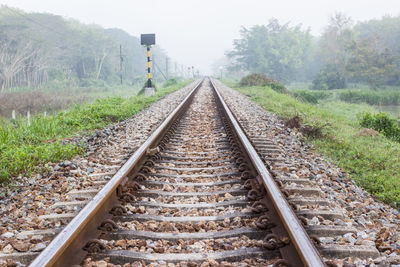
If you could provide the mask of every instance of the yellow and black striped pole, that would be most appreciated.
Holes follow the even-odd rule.
[[[150,46],[147,46],[147,55],[148,71],[148,76],[147,87],[150,88],[152,87],[151,77],[150,62]]]

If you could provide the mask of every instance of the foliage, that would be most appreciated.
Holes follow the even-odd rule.
[[[292,27],[287,24],[280,24],[276,19],[272,19],[267,25],[258,25],[248,28],[242,28],[240,32],[241,38],[234,40],[232,51],[226,53],[226,58],[219,59],[214,66],[214,73],[218,78],[222,69],[225,77],[232,78],[234,74],[238,77],[242,77],[250,73],[263,73],[275,79],[285,83],[296,81],[301,82],[313,80],[313,89],[319,90],[330,89],[341,89],[346,87],[348,83],[361,83],[366,84],[374,90],[388,85],[400,85],[400,51],[399,47],[400,39],[400,16],[385,16],[379,19],[355,23],[351,18],[341,13],[337,13],[330,17],[329,23],[324,29],[320,37],[312,37],[308,30],[304,30],[299,26]]]
[[[382,85],[396,84],[400,84],[400,51],[397,44],[393,40],[400,40],[400,16],[396,17],[384,17],[380,20],[374,20],[359,23],[353,26],[352,19],[338,12],[331,20],[318,43],[319,50],[317,58],[321,58],[322,70],[314,77],[314,89],[323,88],[325,83],[329,89],[337,89],[344,88],[347,80],[366,83],[370,88],[375,89]],[[334,84],[330,85],[327,80],[331,80]]]
[[[400,127],[399,123],[395,120],[389,117],[388,114],[382,112],[377,114],[373,115],[370,113],[364,113],[361,118],[360,121],[360,126],[368,128],[373,129],[381,133],[385,136],[394,140],[395,141],[400,142]]]
[[[371,112],[372,108],[366,105],[352,104],[341,102],[328,102],[316,105],[310,105],[300,101],[287,94],[280,94],[267,87],[255,87],[247,88],[239,87],[239,91],[251,97],[253,101],[257,102],[264,108],[279,115],[284,118],[291,118],[300,114],[305,123],[314,126],[324,125],[322,138],[309,138],[308,141],[312,143],[317,150],[332,160],[353,179],[366,190],[379,199],[395,207],[400,207],[400,174],[398,171],[400,168],[400,144],[382,136],[362,136],[359,134],[361,129],[357,120],[357,114],[361,112]]]
[[[372,37],[360,40],[356,40],[346,49],[350,50],[350,57],[347,63],[346,68],[350,77],[356,78],[358,80],[367,83],[371,88],[376,89],[381,85],[386,84],[391,80],[393,76],[396,76],[396,72],[395,57],[388,48],[379,48],[377,37]]]
[[[400,26],[400,15],[397,16],[384,16],[380,19],[374,19],[367,21],[358,23],[354,28],[354,31],[358,34],[359,39],[366,40],[373,38],[379,40],[376,44],[381,52],[387,48],[393,56],[395,56],[396,65],[399,67],[399,60]],[[397,78],[397,81],[390,81],[389,84],[399,84],[400,81]]]
[[[177,78],[171,78],[169,79],[165,82],[163,84],[164,87],[171,86],[177,84],[178,82]]]
[[[227,55],[237,63],[230,69],[242,69],[253,72],[263,73],[273,78],[283,82],[292,80],[296,72],[303,67],[307,59],[311,40],[311,36],[308,30],[302,30],[300,25],[292,27],[287,23],[282,25],[275,19],[271,19],[267,25],[258,25],[254,26],[249,29],[243,27],[241,30],[241,39],[234,40],[234,50]]]
[[[65,19],[60,16],[40,13],[24,13],[23,11],[5,6],[1,6],[0,12],[0,92],[6,88],[21,86],[34,87],[40,86],[51,81],[67,81],[74,86],[99,86],[118,83],[122,75],[124,81],[131,82],[136,76],[145,75],[146,49],[141,46],[139,39],[119,29],[105,29],[96,25],[86,25],[70,19]],[[159,60],[163,60],[167,55],[157,46],[153,46],[152,53]],[[120,45],[123,51],[120,56]],[[119,68],[122,59],[122,70]]]
[[[259,73],[254,73],[256,74],[251,74],[246,76],[241,79],[239,84],[243,87],[248,86],[268,86],[274,90],[281,93],[287,93],[288,91],[284,85],[279,82],[268,77],[267,75]]]
[[[352,29],[352,21],[350,17],[348,17],[341,13],[337,13],[330,17],[329,23],[318,42],[318,46],[317,57],[321,59],[322,69],[322,80],[327,82],[328,88],[343,88],[346,81],[342,81],[346,76],[346,66],[348,59],[348,51],[345,49],[350,42],[354,39],[354,33]]]
[[[321,69],[319,73],[316,74],[312,82],[312,89],[317,90],[325,90],[330,89],[328,90],[337,89],[342,89],[346,87],[346,81],[339,70],[334,66],[336,65],[327,65],[322,69]]]
[[[319,100],[323,100],[328,98],[330,95],[328,92],[324,91],[319,91],[301,90],[297,90],[293,92],[292,92],[295,97],[300,99],[304,102],[307,102],[313,104],[317,104]]]
[[[43,166],[49,162],[56,162],[62,160],[71,158],[83,152],[83,148],[81,144],[67,141],[80,134],[87,134],[96,129],[102,128],[112,123],[115,123],[126,119],[145,108],[158,99],[184,86],[187,83],[183,82],[172,86],[164,88],[151,97],[137,96],[128,98],[120,97],[112,97],[97,99],[94,103],[78,104],[74,106],[70,109],[52,116],[43,117],[42,115],[34,116],[31,121],[31,125],[28,126],[26,120],[22,118],[8,122],[0,122],[0,182],[7,182],[10,178],[19,174],[28,174]]]
[[[343,101],[354,103],[366,103],[370,105],[400,105],[400,90],[385,90],[377,91],[362,89],[364,90],[347,90],[338,93],[338,98]]]

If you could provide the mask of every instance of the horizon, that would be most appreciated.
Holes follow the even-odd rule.
[[[113,2],[99,1],[83,1],[72,0],[67,3],[58,0],[54,1],[45,0],[34,3],[26,0],[2,0],[0,4],[19,9],[27,13],[47,13],[60,16],[66,19],[73,19],[85,24],[94,24],[106,28],[116,28],[121,29],[134,36],[140,38],[140,33],[155,33],[157,43],[168,55],[172,60],[187,66],[194,66],[204,74],[211,74],[212,64],[224,56],[225,52],[231,50],[234,39],[240,38],[240,32],[241,27],[249,28],[255,25],[266,25],[270,19],[275,18],[281,23],[288,23],[292,26],[301,24],[303,29],[309,29],[313,36],[319,36],[327,25],[330,17],[337,12],[343,13],[352,18],[354,23],[375,19],[379,19],[385,16],[400,16],[400,2],[392,0],[381,1],[374,0],[367,3],[359,0],[350,2],[342,0],[338,1],[323,1],[309,0],[299,3],[286,0],[272,4],[262,3],[252,0],[243,5],[243,1],[222,1],[214,2],[206,0],[201,3],[187,1],[183,3],[177,0],[165,2],[158,0],[152,5],[145,3],[123,3],[119,0]],[[197,10],[198,12],[188,14],[180,10]],[[313,10],[319,10],[318,14],[310,10],[309,6],[314,6]],[[287,5],[292,5],[292,9],[287,9]],[[254,6],[261,7],[254,10]],[[147,16],[153,12],[154,16]],[[214,5],[206,5],[210,2]]]

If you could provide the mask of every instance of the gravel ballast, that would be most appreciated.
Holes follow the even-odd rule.
[[[323,192],[323,197],[333,203],[331,210],[339,211],[344,214],[344,219],[335,219],[331,225],[351,226],[357,228],[357,233],[348,233],[333,239],[320,239],[321,243],[331,244],[339,241],[347,244],[374,245],[381,254],[378,258],[363,260],[352,258],[335,261],[340,266],[347,264],[356,264],[356,266],[363,266],[369,264],[383,266],[387,266],[400,263],[400,212],[386,204],[377,201],[367,192],[358,186],[337,167],[315,151],[311,145],[304,143],[302,134],[295,129],[288,128],[277,116],[266,111],[260,106],[252,101],[246,96],[226,86],[215,79],[214,81],[224,99],[243,127],[248,136],[265,135],[271,142],[279,145],[281,151],[274,157],[283,159],[282,163],[274,165],[271,160],[271,171],[275,177],[283,177],[295,179],[301,178],[310,180],[312,184]],[[318,224],[325,224],[320,218],[315,217],[308,221],[308,225]]]
[[[78,156],[70,160],[58,163],[47,163],[48,172],[44,174],[36,174],[29,177],[15,177],[12,184],[1,188],[2,194],[0,201],[0,266],[7,265],[6,261],[1,259],[16,253],[25,252],[41,252],[51,240],[56,232],[68,223],[72,216],[78,213],[88,199],[94,195],[110,179],[132,154],[150,135],[162,122],[168,115],[185,97],[198,81],[196,81],[181,89],[168,95],[154,103],[131,118],[125,121],[97,131],[91,136],[74,141],[83,141],[87,148],[83,156]],[[80,194],[81,190],[87,190],[87,195]],[[54,219],[54,215],[60,215],[59,219]],[[54,228],[56,231],[47,231]],[[9,260],[7,264],[13,264]],[[66,215],[64,220],[62,215]],[[61,205],[57,203],[66,203]]]

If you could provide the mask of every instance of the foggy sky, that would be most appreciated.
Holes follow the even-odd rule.
[[[174,61],[199,68],[203,73],[209,73],[211,65],[215,60],[223,56],[225,51],[231,49],[233,39],[238,38],[241,25],[247,27],[257,24],[266,24],[270,18],[275,17],[282,23],[290,21],[292,26],[301,23],[306,27],[310,27],[313,34],[318,36],[327,24],[330,16],[337,12],[341,12],[352,17],[355,22],[381,17],[385,15],[400,15],[400,0],[276,0],[272,1],[262,0],[200,0],[196,1],[188,0],[124,0],[20,0],[0,0],[0,4],[16,7],[28,12],[46,12],[78,20],[84,23],[94,23],[107,28],[120,28],[137,37],[142,33],[156,33],[157,42],[168,54]]]

